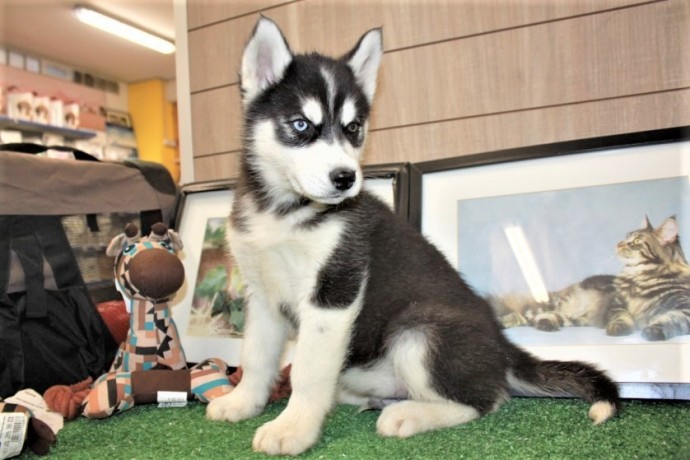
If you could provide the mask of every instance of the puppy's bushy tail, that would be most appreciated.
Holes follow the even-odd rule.
[[[602,423],[620,412],[620,403],[618,387],[606,374],[592,365],[577,361],[570,361],[540,360],[520,349],[514,348],[511,373],[509,371],[509,386],[519,394],[539,396],[572,396],[579,397],[592,404],[589,411],[589,416],[596,425]]]

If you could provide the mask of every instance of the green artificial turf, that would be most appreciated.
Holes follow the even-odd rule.
[[[588,404],[572,399],[513,398],[497,412],[469,424],[419,435],[406,440],[383,438],[374,433],[378,411],[360,412],[352,406],[338,406],[328,418],[320,442],[300,458],[307,459],[483,459],[690,459],[690,402],[646,401],[625,401],[623,415],[600,426],[593,426],[587,416]],[[236,424],[209,421],[204,418],[205,405],[193,402],[185,408],[159,408],[154,405],[136,407],[129,411],[105,420],[89,420],[82,418],[68,423],[58,436],[58,443],[51,451],[49,459],[184,459],[191,458],[214,459],[260,459],[269,457],[251,451],[253,432],[263,423],[277,416],[284,407],[284,401],[269,406],[264,414],[254,419]],[[35,458],[33,454],[26,451],[20,458]]]

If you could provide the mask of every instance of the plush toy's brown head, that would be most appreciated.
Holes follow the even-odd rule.
[[[184,268],[176,254],[183,246],[179,236],[162,223],[152,225],[152,230],[149,236],[141,237],[137,226],[129,223],[125,228],[125,232],[113,238],[106,250],[106,254],[112,257],[116,257],[114,269],[115,279],[123,292],[131,298],[147,300],[155,303],[165,301],[182,286],[184,279]]]

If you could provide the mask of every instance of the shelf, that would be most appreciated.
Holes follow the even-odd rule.
[[[14,129],[25,132],[40,133],[50,133],[57,134],[69,139],[87,139],[93,137],[97,134],[96,131],[66,128],[24,120],[14,119],[0,114],[0,128],[7,128]]]

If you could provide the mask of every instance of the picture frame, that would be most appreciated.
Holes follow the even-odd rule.
[[[105,118],[105,122],[107,125],[120,127],[121,128],[133,128],[132,120],[130,113],[118,110],[107,108],[103,108],[103,114]]]
[[[690,334],[654,341],[645,340],[639,328],[628,336],[608,336],[604,316],[609,314],[611,301],[589,282],[602,279],[608,290],[626,265],[617,254],[617,244],[648,221],[656,228],[674,215],[682,244],[690,240],[690,127],[679,127],[498,151],[412,164],[410,172],[410,222],[435,244],[471,286],[491,302],[508,338],[542,359],[578,360],[592,363],[607,371],[620,386],[623,398],[690,399]],[[553,331],[539,330],[555,327],[551,322],[542,320],[557,311],[566,320]]]
[[[209,274],[212,288],[214,273],[218,275],[215,283],[219,292],[222,285],[227,285],[227,268],[225,264],[225,246],[221,235],[207,236],[209,226],[214,226],[212,232],[218,229],[230,214],[234,194],[235,180],[222,180],[192,183],[182,186],[174,226],[184,245],[180,255],[185,272],[185,282],[171,302],[172,316],[175,321],[187,361],[191,363],[197,363],[210,358],[220,358],[233,367],[239,366],[239,357],[242,337],[229,328],[227,314],[223,310],[222,305],[217,313],[212,310],[214,300],[217,304],[225,299],[215,298],[207,292],[197,293],[205,275]],[[225,270],[225,281],[221,278]],[[218,318],[221,314],[227,316]]]
[[[391,164],[369,165],[363,166],[364,187],[389,205],[397,216],[404,221],[409,221],[409,211],[410,169],[410,163],[389,163]]]
[[[232,179],[224,180],[191,183],[182,187],[174,226],[182,239],[184,247],[180,254],[185,271],[185,283],[172,301],[172,312],[188,362],[195,363],[214,357],[220,358],[233,367],[239,366],[242,339],[244,290],[240,272],[236,268],[225,243],[224,227],[231,212],[236,181]],[[405,221],[408,215],[409,163],[367,166],[363,167],[364,187],[386,202]],[[291,353],[289,343],[285,359],[289,361]]]
[[[105,119],[106,144],[104,148],[103,159],[116,161],[125,159],[138,158],[138,146],[133,124],[130,113],[122,111],[106,108],[102,108],[102,114]]]

